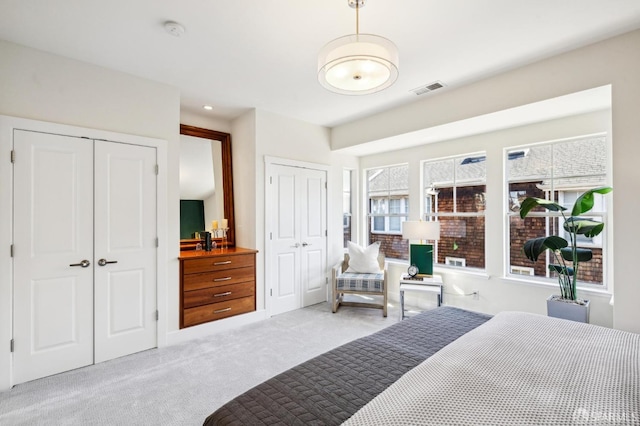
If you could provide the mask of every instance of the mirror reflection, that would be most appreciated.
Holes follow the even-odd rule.
[[[181,239],[195,238],[194,232],[210,231],[213,225],[222,221],[224,214],[224,203],[222,179],[222,161],[221,142],[217,141],[184,135],[180,136],[180,183]]]
[[[217,233],[211,235],[219,244],[223,242],[223,233],[221,228],[228,228],[224,242],[225,246],[235,246],[234,212],[231,155],[231,137],[228,133],[180,124],[180,239],[181,250],[195,249],[199,241],[199,233],[206,231],[210,232],[217,228]]]

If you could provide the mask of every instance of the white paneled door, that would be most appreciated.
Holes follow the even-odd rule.
[[[108,142],[96,141],[95,146],[95,344],[95,363],[151,348],[156,346],[156,196],[156,148]]]
[[[268,256],[270,264],[270,313],[274,315],[318,303],[326,301],[326,171],[280,165],[271,165],[270,190],[267,200],[267,207],[271,213],[270,227],[271,251]]]
[[[156,346],[156,279],[155,274],[156,244],[156,152],[153,148],[27,131],[14,131],[14,162],[14,327],[13,382],[17,384]]]
[[[93,363],[93,144],[84,139],[25,131],[14,131],[15,162],[14,167],[14,365],[14,383],[20,383]]]

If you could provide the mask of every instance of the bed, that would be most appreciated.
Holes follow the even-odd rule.
[[[208,417],[204,425],[429,425],[506,425],[510,424],[529,425],[604,424],[640,425],[640,335],[519,312],[503,312],[494,317],[450,307],[440,307],[344,345],[301,364],[255,387],[226,404]]]

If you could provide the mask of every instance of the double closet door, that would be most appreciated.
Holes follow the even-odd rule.
[[[270,214],[270,251],[268,255],[270,266],[269,282],[270,288],[270,313],[274,315],[325,301],[327,296],[326,272],[327,256],[327,236],[326,201],[327,203],[326,171],[285,165],[273,164],[270,168],[270,192],[267,196],[266,207]]]
[[[14,134],[14,226],[13,263],[14,267],[13,376],[16,384],[118,357],[157,346],[156,315],[156,256],[157,246],[156,211],[156,148],[30,131],[16,130]]]

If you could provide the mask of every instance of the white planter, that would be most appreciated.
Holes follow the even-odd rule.
[[[547,300],[547,312],[548,316],[570,320],[578,322],[589,323],[589,307],[590,303],[588,300],[584,300],[584,304],[573,303],[564,301],[561,299],[557,299],[557,296],[550,296]]]

